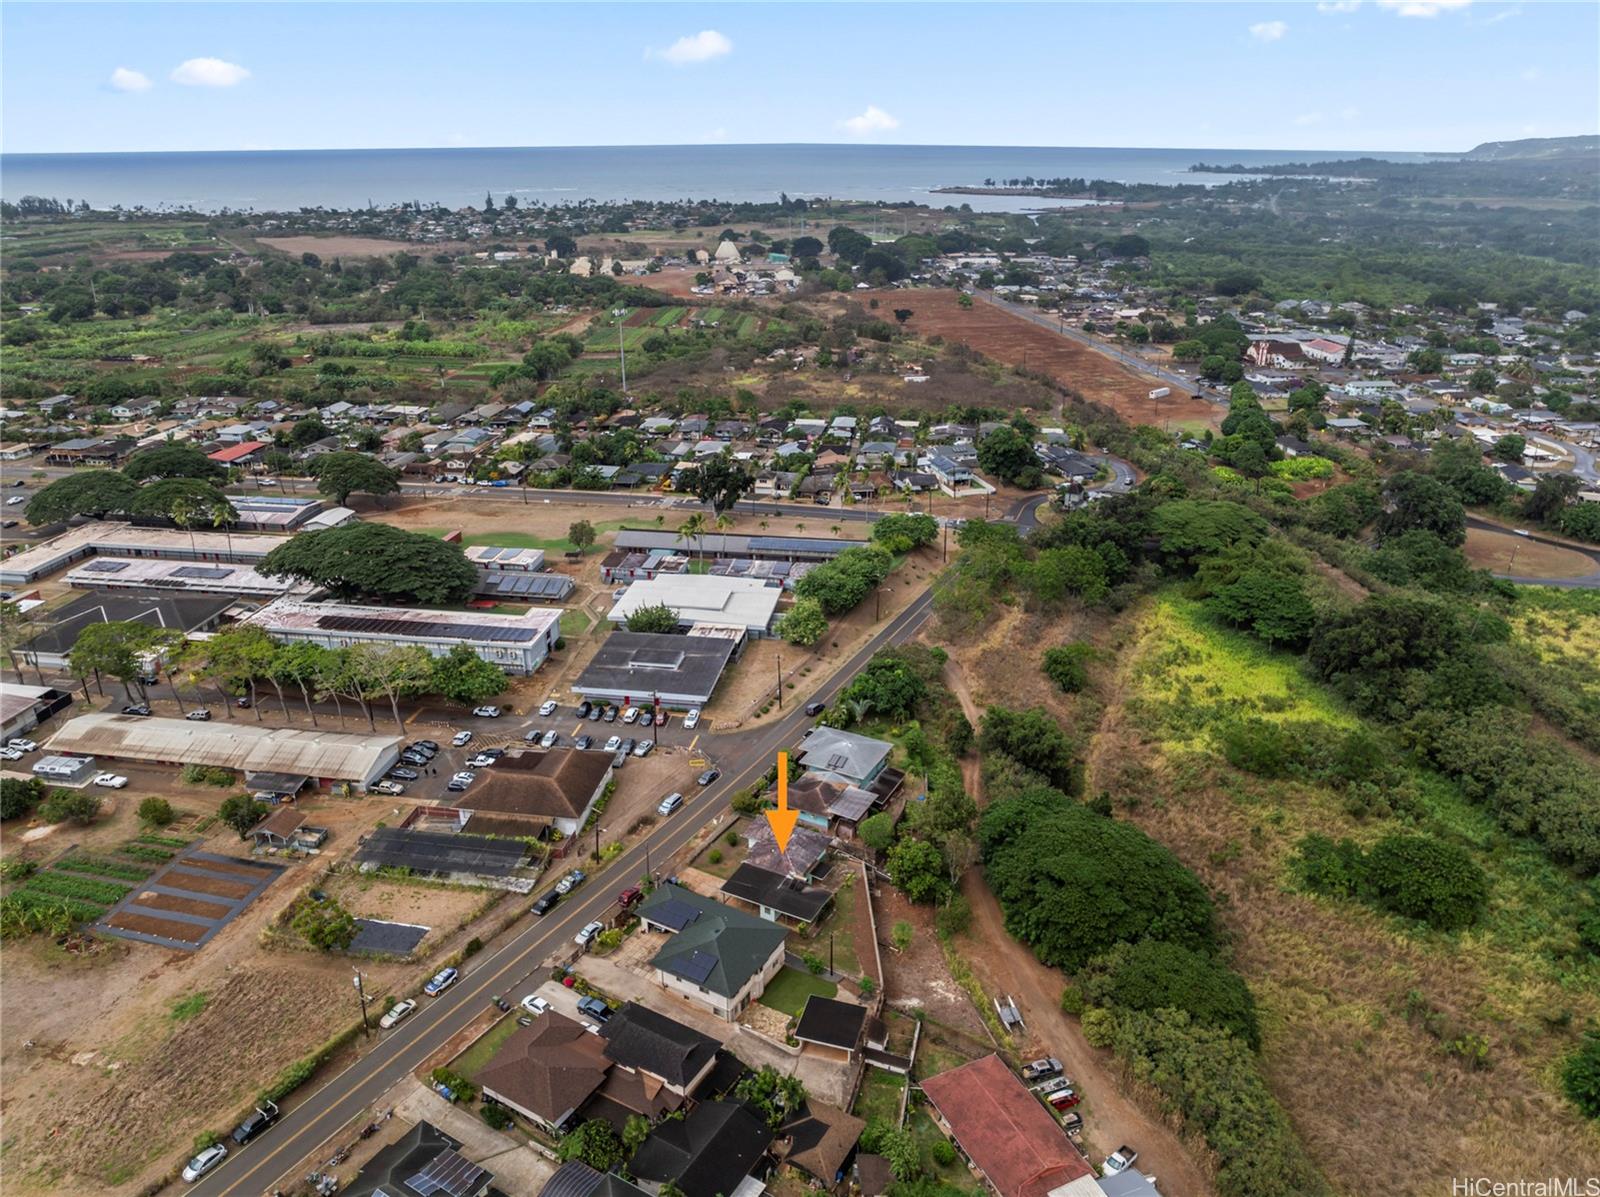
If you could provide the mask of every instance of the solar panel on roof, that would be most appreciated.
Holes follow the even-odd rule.
[[[673,972],[695,984],[703,984],[716,967],[717,959],[714,955],[696,948],[686,957],[673,961]]]
[[[541,632],[537,628],[455,624],[424,620],[407,620],[394,618],[325,614],[317,616],[317,627],[327,630],[371,633],[424,638],[440,638],[464,640],[513,641],[524,642],[536,639]]]
[[[378,828],[356,854],[357,863],[384,867],[405,867],[417,872],[442,873],[466,873],[489,876],[506,876],[518,869],[526,851],[521,842],[477,836],[415,831],[401,828]]]
[[[648,917],[651,922],[678,931],[688,926],[698,919],[700,912],[695,906],[675,898],[665,901],[648,912]]]
[[[447,1149],[434,1159],[418,1174],[406,1180],[405,1184],[423,1197],[431,1197],[435,1194],[442,1194],[446,1197],[470,1197],[484,1187],[491,1177],[490,1173],[467,1160],[454,1150]]]
[[[828,769],[836,769],[848,763],[848,756],[844,754],[834,754],[829,756],[827,763]]]
[[[173,570],[171,576],[189,578],[214,580],[230,577],[233,571],[226,568],[186,565]]]

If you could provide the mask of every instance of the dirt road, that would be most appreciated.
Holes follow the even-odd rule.
[[[979,867],[966,872],[961,888],[972,908],[972,925],[957,947],[989,993],[1010,993],[1018,1003],[1028,1029],[1021,1039],[1027,1056],[1052,1055],[1060,1060],[1084,1098],[1085,1139],[1096,1162],[1125,1142],[1140,1150],[1139,1170],[1160,1180],[1162,1192],[1183,1197],[1211,1197],[1215,1192],[1209,1175],[1169,1124],[1145,1112],[1125,1094],[1110,1053],[1090,1047],[1083,1037],[1078,1020],[1065,1014],[1058,1005],[1066,981],[1059,972],[1040,963],[1029,949],[1007,933],[999,904],[984,882]],[[976,728],[981,717],[959,666],[953,659],[946,667],[945,680]],[[981,808],[985,802],[980,760],[974,753],[961,763],[967,788]]]

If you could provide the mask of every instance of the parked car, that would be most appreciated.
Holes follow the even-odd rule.
[[[467,763],[469,767],[475,769],[480,768],[484,768],[492,766],[497,758],[486,753],[481,752],[471,758]]]
[[[27,501],[25,496],[19,496],[21,495],[9,497],[6,501],[6,506],[14,506]]]
[[[426,751],[432,755],[436,755],[440,750],[440,745],[436,742],[429,739],[416,741],[415,747]]]
[[[700,718],[700,708],[691,708],[684,717],[682,726],[686,729],[692,729],[696,727]]]
[[[484,705],[476,707],[472,710],[472,715],[476,717],[485,718],[497,718],[501,716],[501,707],[493,705]]]
[[[530,993],[522,999],[520,1003],[522,1009],[531,1014],[537,1016],[544,1014],[550,1009],[550,1004],[546,999]]]
[[[389,1029],[396,1025],[418,1007],[416,1000],[407,998],[398,1002],[385,1013],[379,1021],[380,1029]]]
[[[461,792],[468,788],[475,780],[476,774],[469,770],[454,773],[445,787],[452,792]]]
[[[591,996],[584,996],[577,1001],[577,1008],[579,1012],[600,1022],[606,1022],[611,1015],[612,1011],[608,1004],[601,999]]]
[[[639,715],[639,708],[629,706],[623,710],[621,718],[625,724],[633,724],[637,719]]]
[[[587,718],[594,705],[590,700],[585,700],[580,703],[576,709],[576,718],[583,719]]]
[[[245,1145],[275,1123],[279,1117],[279,1109],[275,1102],[266,1101],[254,1109],[233,1131],[230,1136],[235,1145]]]
[[[424,754],[408,751],[400,753],[400,762],[404,765],[412,767],[421,767],[429,764],[429,758]]]
[[[227,1154],[227,1147],[219,1143],[206,1148],[190,1159],[181,1174],[183,1180],[188,1183],[196,1182],[219,1166]]]
[[[603,923],[597,920],[586,924],[575,937],[573,941],[581,947],[587,948],[590,944],[604,929]]]
[[[665,796],[658,806],[657,813],[662,816],[668,816],[674,813],[683,803],[683,795],[677,791]]]
[[[587,721],[600,721],[604,716],[605,710],[604,706],[596,705],[588,713],[586,717]]]
[[[609,706],[605,708],[602,718],[608,723],[614,723],[618,716],[618,708],[613,706]]]
[[[628,758],[628,754],[626,750],[619,748],[619,750],[614,754],[611,767],[614,769],[620,769],[624,767]]]
[[[543,736],[543,729],[535,727],[530,729],[524,733],[523,739],[530,744],[538,744]]]
[[[827,703],[820,701],[814,701],[805,705],[803,709],[805,715],[809,717],[814,717],[823,713],[826,709]]]
[[[549,891],[536,900],[530,910],[533,915],[542,916],[546,914],[557,905],[560,900],[561,895],[553,891]]]
[[[402,781],[417,781],[421,776],[416,769],[404,766],[395,766],[390,769],[387,775],[390,779]]]
[[[558,709],[558,703],[554,700],[547,700],[538,707],[538,714],[542,717],[548,717],[555,714]]]
[[[583,734],[576,737],[574,743],[574,747],[580,751],[589,749],[593,741],[592,737],[586,734]]]
[[[38,747],[37,743],[29,739],[21,737],[15,737],[6,743],[6,747],[11,748],[23,753],[35,751]]]
[[[17,761],[22,759],[25,754],[19,749],[8,746],[0,748],[0,759],[8,761]]]
[[[371,792],[389,796],[396,796],[403,795],[406,791],[406,787],[398,782],[387,780],[381,780],[370,787]]]
[[[243,696],[236,699],[236,706],[241,709],[250,709],[252,706],[252,699],[248,696]]]
[[[635,748],[633,754],[637,757],[642,758],[649,755],[655,746],[655,741],[651,739],[644,739]]]
[[[103,772],[96,775],[92,780],[93,785],[116,789],[126,788],[129,783],[127,777],[107,772]]]
[[[1123,1172],[1132,1166],[1138,1157],[1138,1151],[1124,1144],[1105,1159],[1103,1166],[1103,1172],[1108,1175],[1113,1175]]]
[[[615,753],[621,747],[622,737],[614,735],[609,737],[605,744],[603,751]]]
[[[503,1013],[511,1011],[511,1005],[508,999],[501,995],[496,995],[491,1000],[496,1009]]]
[[[552,748],[558,745],[560,740],[559,733],[552,729],[546,732],[540,742],[542,747],[546,749]]]
[[[625,755],[631,755],[637,745],[637,740],[631,736],[624,738],[620,747],[621,752]]]
[[[586,874],[580,869],[574,869],[564,876],[558,881],[554,892],[561,896],[571,892],[586,880]]]
[[[435,974],[424,987],[424,993],[430,996],[436,996],[455,983],[459,978],[458,970],[453,967],[448,967]]]
[[[208,709],[202,708],[187,711],[185,715],[186,720],[200,722],[212,720],[212,714]]]
[[[721,775],[720,770],[714,767],[706,770],[700,775],[697,780],[699,785],[704,786],[708,786],[717,780]]]
[[[1060,1061],[1052,1057],[1046,1057],[1034,1060],[1024,1065],[1021,1070],[1023,1081],[1030,1082],[1042,1080],[1059,1075],[1063,1067]]]
[[[465,746],[470,743],[473,737],[473,733],[468,730],[463,730],[455,734],[452,739],[452,745],[458,747]]]
[[[648,708],[642,708],[639,713],[638,724],[642,727],[648,727],[653,725],[655,721],[654,715],[652,710]]]
[[[152,708],[146,703],[137,703],[124,706],[121,710],[122,714],[141,717],[149,717],[152,713]]]

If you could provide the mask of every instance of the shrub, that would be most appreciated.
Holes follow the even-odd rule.
[[[56,789],[38,807],[38,815],[44,822],[54,824],[70,820],[83,825],[92,823],[100,811],[102,800],[98,795],[85,792],[74,792],[63,789]]]
[[[1255,1050],[1259,1045],[1259,1032],[1252,995],[1242,979],[1213,957],[1155,939],[1120,945],[1093,961],[1083,977],[1084,996],[1095,1004],[1145,1011],[1169,1008],[1187,1011],[1198,1023],[1230,1030]]]
[[[255,825],[267,816],[270,809],[267,804],[257,801],[248,795],[240,794],[229,797],[221,803],[218,813],[221,820],[236,830],[240,839],[244,839]]]
[[[1294,761],[1297,741],[1284,726],[1269,720],[1257,718],[1240,718],[1223,723],[1216,731],[1222,753],[1230,765],[1249,773],[1264,777],[1281,777],[1286,775]]]
[[[1297,846],[1297,854],[1290,861],[1291,870],[1306,889],[1313,893],[1337,897],[1354,897],[1361,888],[1365,864],[1364,855],[1359,845],[1349,839],[1334,840],[1324,835],[1313,833],[1303,838]]]
[[[452,1091],[458,1100],[470,1102],[477,1097],[478,1089],[470,1080],[443,1065],[432,1069],[431,1078],[435,1083],[444,1085]]]
[[[137,809],[137,815],[141,822],[149,826],[156,827],[166,826],[174,821],[176,813],[170,803],[162,798],[153,796],[143,799]]]
[[[227,769],[197,765],[187,765],[180,771],[180,778],[185,784],[208,785],[223,788],[233,785],[236,779],[234,772]]]
[[[739,840],[738,832],[729,830],[724,837],[725,843],[730,847],[736,846]]]
[[[720,864],[723,859],[723,854],[720,849],[712,849],[708,855],[708,860],[710,864],[715,865]]]
[[[1462,848],[1423,836],[1396,834],[1381,839],[1368,854],[1365,871],[1366,884],[1378,906],[1395,913],[1422,921],[1435,929],[1452,930],[1468,926],[1477,920],[1488,900],[1487,876]]]
[[[965,933],[971,924],[971,907],[967,899],[961,894],[952,894],[939,909],[935,917],[936,930],[939,935],[946,938]]]
[[[891,944],[897,951],[903,951],[910,946],[914,938],[914,930],[909,922],[901,920],[894,923],[891,932]]]
[[[512,1126],[514,1120],[510,1112],[503,1106],[495,1102],[485,1101],[480,1107],[480,1115],[485,1123],[493,1129],[498,1130],[504,1130]]]
[[[1092,646],[1081,642],[1047,648],[1042,659],[1042,672],[1064,693],[1079,693],[1088,683],[1087,663],[1094,657],[1095,651]]]
[[[862,842],[875,851],[880,852],[886,851],[893,843],[895,831],[895,817],[889,812],[885,811],[869,816],[858,825],[858,835]]]
[[[469,958],[480,952],[484,946],[481,938],[474,936],[468,940],[463,949],[463,958]]]
[[[0,819],[7,820],[20,817],[33,810],[43,797],[44,791],[42,783],[36,778],[25,779],[9,778],[0,779]]]
[[[1585,1037],[1582,1044],[1564,1063],[1561,1074],[1563,1092],[1584,1115],[1592,1119],[1600,1119],[1600,1033],[1590,1031]]]
[[[807,952],[802,956],[802,960],[811,975],[820,975],[827,970],[826,961],[818,954],[814,952]]]
[[[949,1140],[941,1138],[935,1141],[931,1150],[931,1154],[935,1163],[943,1167],[948,1167],[955,1164],[957,1157],[956,1149]]]

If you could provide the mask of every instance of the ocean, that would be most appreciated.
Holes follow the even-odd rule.
[[[774,201],[780,194],[866,201],[971,204],[976,211],[1019,211],[1072,204],[1028,197],[929,195],[939,187],[1018,177],[1081,177],[1145,183],[1223,183],[1235,176],[1187,173],[1195,163],[1257,165],[1359,155],[1355,152],[1253,151],[1222,149],[1154,149],[797,144],[607,147],[494,148],[0,155],[0,196],[13,202],[26,194],[87,201],[93,206],[263,211],[318,207],[342,209],[416,201],[455,207],[481,203],[485,193],[539,202],[706,199],[740,202]],[[1411,154],[1373,154],[1399,161],[1423,157]]]

